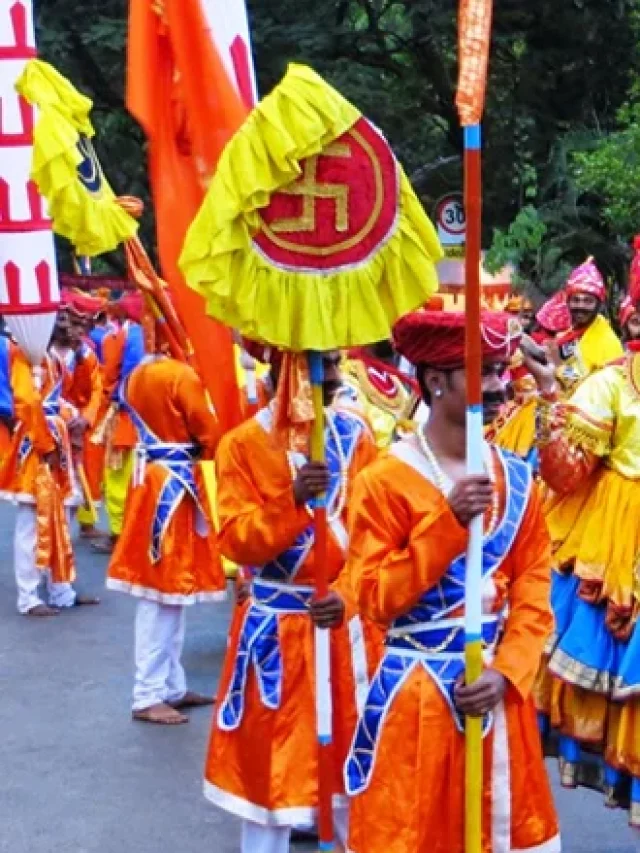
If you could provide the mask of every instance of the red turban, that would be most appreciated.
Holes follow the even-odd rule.
[[[463,367],[465,360],[465,315],[460,312],[445,312],[417,311],[399,319],[394,328],[394,342],[397,351],[415,365],[422,364],[441,370],[451,370]],[[483,311],[481,315],[482,347],[482,358],[508,361],[517,349],[523,330],[515,318],[503,313]]]
[[[594,262],[593,258],[589,258],[586,262],[573,270],[567,282],[566,291],[568,296],[579,293],[588,294],[596,297],[600,301],[604,301],[606,297],[606,290],[604,280],[600,272]]]
[[[536,319],[540,326],[545,330],[552,333],[558,333],[566,331],[571,327],[571,316],[567,304],[565,292],[561,291],[557,293],[542,306],[536,315]]]
[[[636,306],[631,298],[628,294],[622,302],[619,309],[619,324],[622,329],[625,326],[631,318],[636,312]]]
[[[123,296],[118,300],[117,304],[120,310],[126,319],[130,320],[137,323],[141,323],[144,311],[144,300],[142,294],[138,292],[131,292]]]
[[[61,307],[78,315],[87,318],[96,316],[100,311],[104,310],[105,304],[105,300],[80,291],[64,289],[61,293]]]

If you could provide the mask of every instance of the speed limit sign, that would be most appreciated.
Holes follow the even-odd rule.
[[[466,235],[466,219],[462,194],[450,194],[440,199],[436,206],[435,218],[440,240],[443,245],[464,245]]]

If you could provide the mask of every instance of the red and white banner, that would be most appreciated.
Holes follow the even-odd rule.
[[[32,157],[34,110],[15,92],[15,84],[28,60],[36,55],[33,25],[33,10],[30,0],[0,0],[0,313],[5,317],[8,327],[32,363],[39,366],[48,346],[60,299],[55,250],[50,221],[46,213],[45,204],[30,176]]]
[[[234,83],[244,102],[249,107],[253,107],[257,101],[257,92],[249,26],[245,0],[201,0],[203,11],[207,20],[213,41],[226,68],[230,78]]]

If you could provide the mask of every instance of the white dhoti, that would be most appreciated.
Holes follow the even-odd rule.
[[[186,613],[183,605],[167,605],[141,598],[137,604],[135,623],[135,678],[133,694],[133,711],[139,711],[161,703],[175,704],[181,700],[187,692],[185,672],[181,662],[185,633]]]
[[[20,503],[17,508],[14,538],[14,567],[16,583],[18,593],[17,608],[21,614],[26,614],[35,607],[44,604],[37,591],[43,579],[43,573],[36,567],[37,525],[36,509],[33,504]],[[51,606],[58,608],[68,608],[74,606],[77,594],[70,583],[53,583],[49,572],[45,572],[48,599]]]
[[[289,853],[291,831],[291,827],[280,827],[266,826],[243,820],[242,827],[241,849],[242,853]],[[348,835],[348,826],[349,810],[347,806],[340,808],[334,808],[333,812],[334,824],[334,830],[336,838],[345,849]]]

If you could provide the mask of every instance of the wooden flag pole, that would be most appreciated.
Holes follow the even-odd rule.
[[[478,123],[464,128],[465,204],[467,227],[467,238],[465,263],[466,353],[467,437],[467,472],[471,475],[483,473],[483,448],[481,316],[480,287],[481,241],[481,129]],[[470,523],[465,596],[465,645],[466,683],[471,684],[479,678],[482,672],[482,569],[483,517],[479,516]],[[465,787],[466,853],[482,853],[482,717],[466,717],[466,783]]]
[[[331,672],[330,663],[330,630],[315,628],[315,656],[316,712],[318,747],[318,814],[319,848],[323,853],[329,853],[334,850],[332,795],[333,765]],[[321,353],[309,352],[308,360],[315,415],[311,438],[311,460],[315,462],[325,462],[325,423],[323,389],[324,367]],[[316,596],[321,599],[327,596],[329,591],[327,568],[327,538],[328,534],[326,502],[326,496],[322,495],[315,499],[314,510],[315,541],[314,546],[314,562],[316,574]]]

